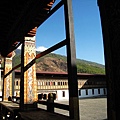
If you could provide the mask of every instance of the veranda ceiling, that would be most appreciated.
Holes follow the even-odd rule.
[[[26,37],[31,37],[35,36],[36,32],[36,28],[41,25],[49,12],[55,0],[15,0],[4,0],[0,1],[0,54],[5,57],[9,53],[14,50],[19,43],[23,42],[25,36]]]

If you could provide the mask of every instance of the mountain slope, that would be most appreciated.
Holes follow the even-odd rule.
[[[47,55],[40,58],[36,60],[36,70],[39,71],[57,72],[67,72],[67,60],[66,56],[64,56],[56,54],[51,53]],[[100,74],[104,74],[105,72],[105,70],[104,65],[102,65],[94,62],[78,59],[77,60],[77,72],[80,73],[87,73]],[[15,61],[15,65],[18,65],[20,62],[20,53],[18,49],[16,52]]]

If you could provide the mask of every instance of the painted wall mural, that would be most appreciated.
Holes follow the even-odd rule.
[[[32,75],[33,71],[31,66],[28,70],[28,93],[29,103],[33,102],[34,95],[33,90],[35,88],[32,88],[33,84],[33,76]],[[28,63],[31,62],[32,59],[30,57],[28,60]]]
[[[10,79],[8,75],[6,79],[5,78],[6,82],[6,90],[5,88],[6,92],[6,96],[4,97],[8,98],[10,95]]]
[[[24,89],[24,103],[29,104],[30,104],[34,103],[37,99],[37,91],[36,76],[36,66],[35,64],[37,63],[34,64],[25,72],[24,77],[24,86],[25,84]],[[31,40],[29,37],[28,41],[26,38],[25,43],[25,47],[24,60],[25,60],[24,62],[25,66],[29,63],[34,59],[36,55],[35,44],[35,40]]]
[[[9,74],[4,80],[4,100],[8,100],[8,97],[11,96],[12,96],[12,74]],[[6,65],[5,70],[5,74],[9,72],[12,68],[12,58],[6,58],[6,60],[5,67]]]

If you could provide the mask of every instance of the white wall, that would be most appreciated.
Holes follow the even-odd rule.
[[[81,96],[77,95],[80,97],[78,98],[84,98],[98,96],[105,95],[104,92],[104,88],[99,88],[100,90],[100,94],[98,94],[98,88],[94,88],[94,94],[92,94],[92,89],[88,89],[88,95],[86,95],[86,89],[81,89]],[[69,91],[67,90],[57,90],[57,99],[55,100],[68,100],[69,98]],[[0,92],[0,96],[2,96],[2,92]],[[65,95],[63,98],[63,92],[65,93],[64,96]],[[14,95],[16,95],[16,92],[14,92]],[[107,94],[107,90],[105,87],[106,92]],[[0,97],[0,102],[2,100]],[[78,93],[79,95],[79,90]]]
[[[81,95],[79,95],[79,99],[80,98],[84,98],[89,97],[99,96],[106,95],[105,93],[104,95],[104,88],[93,88],[94,90],[94,94],[92,93],[92,89],[87,89],[88,90],[88,94],[86,96],[86,89],[82,89],[81,90]],[[99,95],[98,89],[100,89],[100,93]],[[106,92],[107,94],[107,89],[105,87]],[[79,93],[79,92],[78,90],[78,95]]]
[[[68,90],[57,90],[57,100],[68,100],[69,99],[69,95]],[[63,92],[65,92],[65,96],[63,98]]]
[[[86,95],[86,89],[81,89],[81,96],[77,96],[80,98],[84,98],[91,97],[100,96],[107,95],[105,94],[104,93],[104,88],[93,88],[94,90],[94,94],[92,93],[92,89],[88,89],[88,95]],[[69,98],[69,91],[68,90],[57,90],[57,99],[55,100],[68,100]],[[65,97],[63,97],[63,91],[65,92]],[[99,95],[98,89],[100,89],[100,93]],[[105,87],[106,93],[107,93],[107,89]],[[78,92],[79,94],[79,91]]]

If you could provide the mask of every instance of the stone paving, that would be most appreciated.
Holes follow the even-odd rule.
[[[80,99],[79,102],[80,116],[80,120],[107,120],[107,98],[103,97],[105,98],[94,98]],[[68,120],[68,118],[63,116],[56,115],[56,117],[54,114],[48,113],[44,111],[38,111],[38,115],[37,113],[36,115],[37,111],[34,116],[33,112],[31,113],[28,112],[29,116],[28,114],[27,117],[31,117],[31,115],[36,118],[37,116],[37,120],[39,117],[39,120]],[[68,116],[69,116],[69,112],[65,110],[57,109],[55,107],[55,112],[60,113],[58,114],[62,114]],[[58,100],[54,101],[62,104],[68,104],[68,101],[62,100],[64,101],[56,101]],[[38,106],[43,109],[46,109],[46,106],[42,105],[39,104]],[[31,120],[29,119],[31,118],[27,119],[25,120]],[[25,115],[27,114],[25,111]],[[34,120],[36,120],[35,118]]]
[[[107,120],[107,98],[88,98],[86,99],[80,99],[79,102],[80,116],[80,120]],[[55,108],[55,112],[63,114],[68,116],[69,114],[69,112],[64,110],[58,109]],[[64,104],[68,104],[68,101],[54,101],[56,102]],[[43,106],[42,108],[44,108]]]

